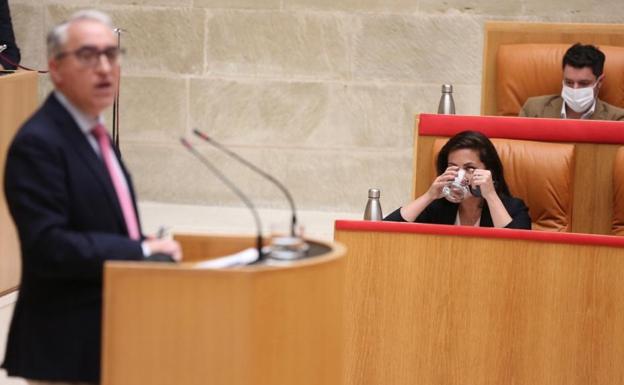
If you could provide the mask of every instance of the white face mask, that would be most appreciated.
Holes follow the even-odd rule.
[[[567,106],[576,112],[581,113],[587,111],[592,105],[595,99],[594,94],[594,86],[592,86],[581,88],[574,88],[564,85],[563,86],[561,95]]]

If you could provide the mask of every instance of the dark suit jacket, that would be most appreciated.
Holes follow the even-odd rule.
[[[19,49],[16,44],[12,24],[8,2],[8,0],[0,0],[0,45],[7,44],[7,49],[1,53],[17,64],[19,64],[21,58]],[[6,69],[15,69],[15,66],[0,58],[0,64]]]
[[[563,102],[561,95],[545,95],[547,96],[530,97],[525,103],[520,111],[518,116],[523,117],[552,118],[561,118],[561,113]],[[596,103],[596,107],[594,113],[588,118],[591,120],[610,120],[615,121],[624,120],[624,109],[613,106],[598,99]]]
[[[448,201],[444,198],[433,201],[416,219],[415,222],[424,223],[454,225],[459,205]],[[531,220],[528,213],[528,208],[521,199],[505,196],[501,196],[500,198],[504,206],[511,217],[512,221],[505,228],[524,229],[531,229]],[[487,203],[485,201],[482,211],[480,222],[480,227],[493,227],[493,223]],[[390,221],[405,222],[400,213],[400,208],[387,216],[383,221]]]
[[[19,235],[22,258],[22,276],[19,294],[10,329],[4,366],[10,375],[43,380],[100,382],[100,349],[103,264],[105,260],[137,260],[142,258],[142,249],[139,241],[129,239],[120,207],[111,181],[105,167],[69,113],[51,94],[44,104],[18,131],[8,151],[4,184],[7,202]],[[131,180],[125,173],[133,196]]]

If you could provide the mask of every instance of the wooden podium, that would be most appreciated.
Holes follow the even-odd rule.
[[[18,128],[33,112],[37,106],[37,74],[33,72],[17,72],[13,74],[0,76],[0,184],[3,184],[6,154],[9,145]],[[0,296],[16,289],[19,283],[20,273],[20,255],[18,238],[4,198],[4,193],[0,193]]]
[[[105,266],[102,375],[102,385],[148,384],[223,385],[338,385],[342,383],[343,343],[342,320],[344,261],[344,248],[339,244],[317,244],[327,250],[321,255],[282,265],[260,265],[218,270],[197,269],[193,262],[235,252],[254,245],[254,237],[176,236],[183,248],[185,262],[178,264],[123,262],[108,262]]]

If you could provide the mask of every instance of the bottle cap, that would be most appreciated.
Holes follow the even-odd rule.
[[[380,196],[380,190],[376,188],[370,188],[368,191],[368,197],[371,198],[379,198]]]
[[[453,91],[453,86],[450,84],[443,84],[442,87],[442,92],[445,93],[452,93]]]

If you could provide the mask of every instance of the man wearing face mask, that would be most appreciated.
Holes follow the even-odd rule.
[[[561,94],[532,97],[527,100],[519,113],[520,117],[607,120],[624,120],[624,109],[613,106],[599,99],[598,94],[605,77],[603,71],[605,59],[604,53],[592,45],[583,45],[577,43],[567,50],[563,58],[563,84]]]

